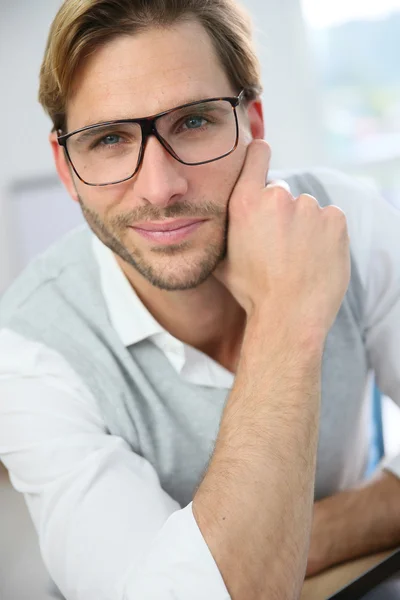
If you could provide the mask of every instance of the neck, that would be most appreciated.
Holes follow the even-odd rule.
[[[227,289],[217,279],[212,276],[195,289],[190,290],[170,292],[156,288],[145,279],[134,269],[116,255],[117,261],[142,302],[160,325],[176,338],[187,344],[192,346],[205,353],[231,371],[235,372],[243,336],[246,319],[246,314]]]

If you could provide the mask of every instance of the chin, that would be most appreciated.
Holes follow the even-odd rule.
[[[203,257],[189,257],[184,255],[178,256],[170,253],[161,260],[147,261],[143,260],[131,262],[131,265],[151,284],[159,289],[167,291],[182,291],[195,289],[205,282],[212,274],[225,255],[225,248],[219,248],[213,247],[208,249],[208,251]]]
[[[190,268],[188,264],[185,268],[176,269],[172,267],[171,269],[164,269],[150,268],[143,270],[137,268],[140,274],[148,280],[153,286],[166,291],[182,291],[195,289],[205,282],[209,278],[216,267],[200,268]]]

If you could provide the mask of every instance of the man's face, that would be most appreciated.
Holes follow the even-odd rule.
[[[65,160],[61,148],[55,150],[58,169],[72,196],[80,202],[85,218],[96,235],[121,259],[132,273],[132,268],[160,289],[179,290],[194,288],[207,279],[226,254],[228,201],[243,165],[247,145],[252,140],[247,109],[238,108],[240,132],[239,147],[229,157],[205,165],[187,166],[176,161],[153,135],[148,139],[142,164],[134,178],[120,184],[103,187],[91,187],[84,184],[61,163]],[[237,90],[232,89],[206,32],[198,23],[183,23],[167,29],[152,29],[135,36],[120,37],[94,52],[80,69],[68,107],[68,132],[92,124],[125,118],[138,118],[158,113],[192,101],[216,97],[237,95]],[[200,219],[198,223],[177,233],[161,235],[143,232],[140,226],[174,225],[180,226],[184,219]],[[259,108],[253,114],[258,127],[263,127]]]

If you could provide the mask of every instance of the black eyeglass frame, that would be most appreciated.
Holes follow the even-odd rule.
[[[232,154],[237,148],[239,140],[239,124],[236,109],[245,97],[246,92],[244,88],[237,97],[222,97],[212,98],[191,102],[145,118],[127,119],[109,121],[87,126],[66,134],[63,134],[61,130],[57,131],[58,144],[63,147],[69,162],[78,178],[85,184],[92,187],[104,187],[110,185],[116,185],[132,179],[138,171],[141,165],[147,140],[153,134],[169,154],[180,163],[189,166],[197,166],[214,162]],[[165,139],[160,134],[157,130],[156,125],[157,120],[164,116],[179,110],[200,104],[212,103],[210,102],[225,101],[230,103],[234,114],[236,126],[236,140],[232,149],[220,157],[213,159],[196,163],[188,163],[180,159]],[[74,165],[69,153],[67,145],[68,139],[74,135],[93,129],[111,125],[124,124],[132,124],[137,123],[141,127],[142,139],[137,165],[132,175],[121,180],[103,184],[95,184],[85,181],[80,175]]]

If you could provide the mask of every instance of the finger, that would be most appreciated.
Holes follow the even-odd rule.
[[[257,139],[259,140],[254,140],[249,144],[246,157],[240,176],[239,176],[236,188],[239,188],[239,193],[241,193],[241,188],[243,187],[247,190],[250,188],[255,189],[265,188],[268,175],[271,157],[271,149],[267,142]]]
[[[293,197],[292,195],[290,186],[286,181],[282,180],[268,180],[267,183],[266,187],[268,188],[275,187],[280,187],[282,188]]]

